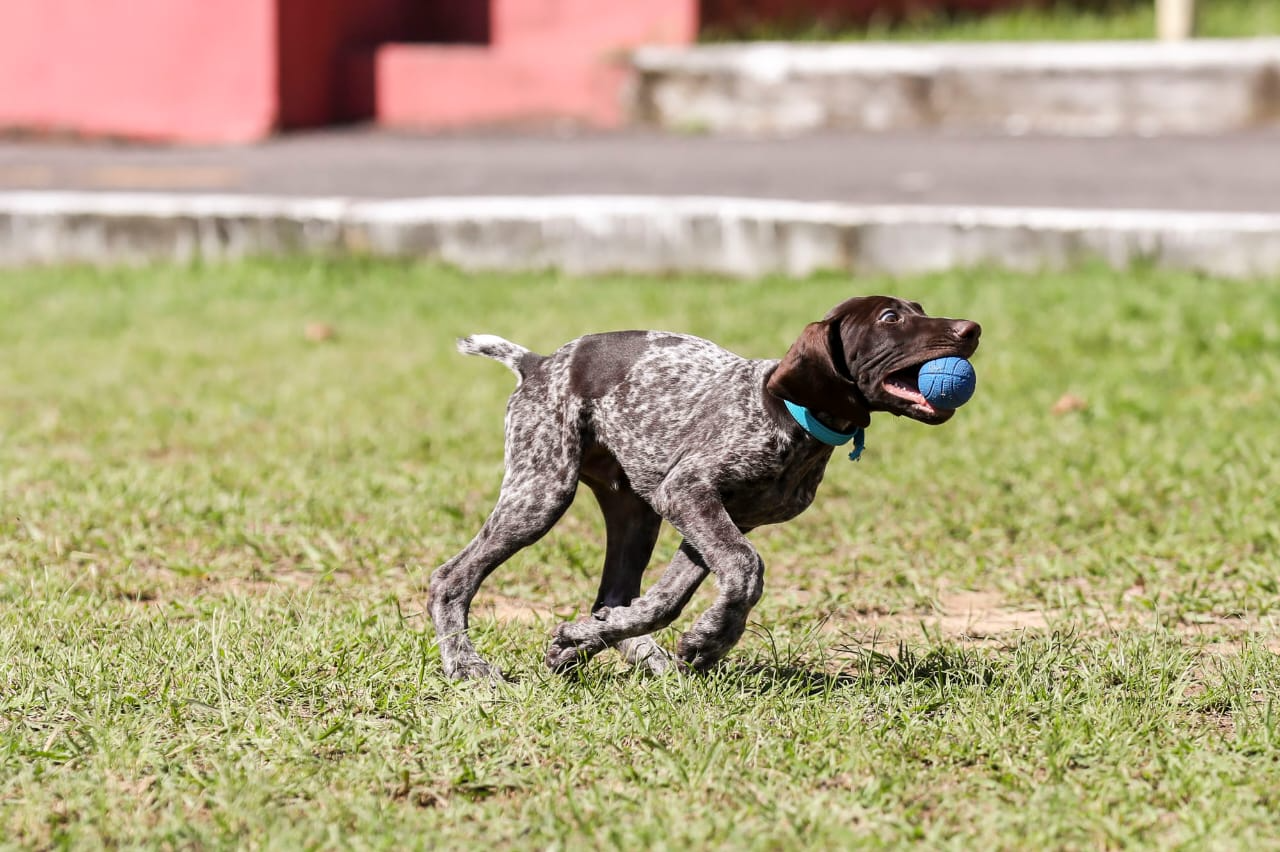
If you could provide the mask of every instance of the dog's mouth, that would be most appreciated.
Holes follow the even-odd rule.
[[[880,388],[887,397],[884,401],[888,410],[892,413],[905,416],[932,425],[943,423],[955,414],[955,409],[937,407],[931,404],[919,390],[917,379],[921,365],[937,356],[931,356],[889,373],[880,383]]]

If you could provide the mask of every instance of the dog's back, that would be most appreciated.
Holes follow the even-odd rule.
[[[571,341],[546,357],[493,335],[475,335],[459,341],[459,351],[491,357],[513,370],[521,380],[512,397],[513,408],[550,410],[578,419],[589,441],[610,451],[641,493],[659,481],[675,459],[689,453],[731,452],[730,446],[744,447],[747,439],[769,425],[759,400],[765,373],[776,361],[750,361],[698,336],[657,331],[618,331],[585,336]],[[738,411],[738,417],[727,421],[719,415],[726,410]]]

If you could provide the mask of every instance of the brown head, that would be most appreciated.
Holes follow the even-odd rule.
[[[926,316],[920,304],[886,296],[853,297],[836,306],[820,321],[808,325],[767,381],[766,389],[773,395],[806,407],[835,428],[868,425],[872,412],[882,411],[905,416],[929,424],[940,424],[951,417],[955,409],[934,408],[923,396],[915,385],[918,368],[926,361],[947,356],[969,358],[978,346],[982,327],[973,321]]]

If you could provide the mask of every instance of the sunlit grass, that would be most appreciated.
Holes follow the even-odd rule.
[[[871,844],[964,848],[1093,847],[1265,848],[1277,842],[1277,549],[1280,281],[1233,282],[1146,270],[1029,274],[977,271],[908,279],[712,280],[475,275],[415,264],[294,261],[217,266],[3,271],[0,284],[0,838],[19,846],[521,847],[824,848]],[[848,294],[892,291],[984,325],[977,397],[944,428],[877,418],[858,465],[836,456],[814,508],[795,522],[754,535],[768,566],[767,590],[749,633],[723,669],[705,678],[641,678],[603,657],[570,682],[544,673],[539,660],[553,622],[582,613],[593,596],[604,541],[591,500],[580,501],[552,535],[496,572],[477,601],[477,645],[521,682],[497,691],[446,682],[421,612],[426,574],[468,540],[489,509],[501,475],[502,408],[513,379],[500,365],[455,354],[454,337],[496,332],[544,352],[585,331],[648,326],[702,334],[750,357],[779,357],[802,326]],[[997,630],[981,643],[936,618],[958,591],[984,593],[1004,612],[1039,615],[1028,632]],[[334,337],[309,341],[307,322],[331,323]],[[1083,403],[1052,411],[1068,392]]]

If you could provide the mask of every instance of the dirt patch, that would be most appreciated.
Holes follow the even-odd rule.
[[[1095,595],[1067,608],[1010,605],[999,592],[984,590],[942,590],[931,607],[889,612],[873,609],[833,611],[825,630],[868,638],[878,644],[931,637],[964,643],[1006,642],[1020,634],[1064,628],[1081,635],[1105,635],[1118,631],[1151,629],[1156,623],[1150,608],[1136,605],[1145,591],[1140,583],[1122,593],[1120,605],[1109,604]],[[1280,655],[1280,616],[1255,614],[1171,613],[1159,617],[1158,622],[1208,655],[1234,656],[1246,647],[1261,648]]]
[[[1048,618],[1045,611],[1005,606],[1003,598],[998,592],[961,591],[944,595],[940,599],[937,615],[924,619],[943,635],[960,639],[980,640],[997,638],[1010,633],[1044,629],[1048,627]]]
[[[520,598],[494,594],[485,594],[477,598],[473,608],[473,614],[501,622],[535,623],[559,620],[556,610],[549,606],[533,602]]]
[[[891,612],[873,609],[834,613],[825,629],[845,634],[857,634],[865,644],[893,644],[903,640],[917,640],[924,635],[964,643],[1004,642],[1017,634],[1047,629],[1056,612],[1048,609],[1035,609],[1008,605],[1001,593],[990,591],[957,590],[941,593],[932,609]]]
[[[339,572],[323,575],[313,572],[286,568],[269,572],[254,572],[248,575],[217,572],[195,575],[177,573],[160,566],[139,561],[125,570],[102,569],[95,562],[85,569],[87,583],[104,596],[134,604],[141,608],[163,606],[173,602],[212,596],[260,597],[273,594],[295,594],[309,590],[319,582],[322,576],[331,584],[344,576]]]

